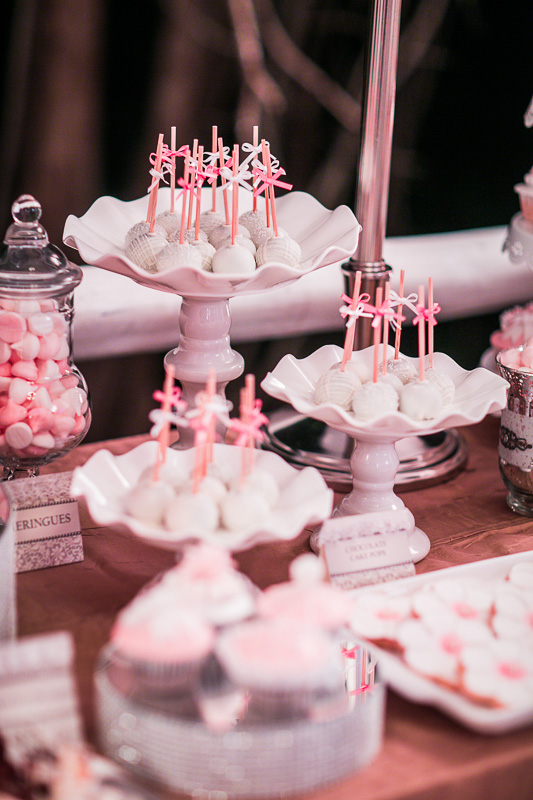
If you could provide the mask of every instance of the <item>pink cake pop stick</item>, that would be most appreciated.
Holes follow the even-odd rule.
[[[157,195],[161,173],[161,169],[163,145],[163,134],[159,134],[154,167],[151,171],[153,178],[151,186],[149,188],[150,196],[148,206],[147,217],[146,221],[150,224],[149,230],[150,234],[154,230],[157,201]]]
[[[212,154],[216,153],[218,149],[218,133],[217,126],[213,125],[212,128]],[[217,187],[217,180],[213,180],[212,187],[212,212],[216,212],[217,206],[217,197],[216,193]],[[213,166],[216,167],[216,160]]]
[[[341,365],[341,371],[344,372],[348,362],[351,358],[353,353],[353,348],[356,324],[356,319],[354,318],[352,326],[347,326],[345,337],[343,357]],[[359,295],[361,283],[362,273],[361,271],[356,271],[352,300],[350,304],[350,309],[354,311],[359,301]]]
[[[190,147],[186,148],[184,163],[184,173],[182,187],[183,185],[182,202],[182,208],[179,243],[184,245],[185,224],[186,220],[187,200],[187,188],[189,185],[190,152]]]
[[[198,171],[197,165],[198,147],[198,139],[194,139],[193,143],[192,158],[192,163],[190,171],[191,179],[191,183],[196,184]],[[190,192],[187,222],[187,230],[191,229],[194,203],[194,192]]]
[[[230,225],[231,223],[229,204],[228,200],[227,193],[226,179],[221,174],[221,180],[223,188],[223,196],[225,213],[226,225]],[[223,141],[219,136],[218,142],[220,165],[221,170],[226,165],[224,160]]]
[[[252,143],[254,148],[258,148],[258,127],[256,124],[253,128],[253,134]],[[257,211],[257,197],[254,191],[253,194],[253,211]],[[253,181],[253,186],[255,190],[255,181]],[[252,164],[252,175],[253,173],[253,162]]]
[[[198,153],[197,185],[196,211],[195,224],[195,241],[198,241],[199,237],[201,216],[201,184],[203,180],[202,174],[203,170],[203,163],[204,147],[200,145]]]
[[[399,319],[395,334],[395,349],[394,358],[396,361],[399,357],[402,326],[402,321]],[[405,270],[401,270],[400,274],[399,293],[399,297],[403,299],[404,293],[404,288]],[[400,303],[398,307],[398,313],[401,315],[403,311],[403,303]]]
[[[175,154],[176,150],[176,126],[171,126],[171,153],[172,151],[171,161],[170,194],[170,211],[175,213],[175,196],[176,174],[176,158]]]
[[[424,303],[425,303],[425,296],[424,285],[419,286],[418,294],[417,315],[412,323],[418,325],[418,338],[419,360],[419,375],[420,381],[424,381],[425,338],[425,323],[426,311]]]
[[[239,162],[239,150],[238,145],[235,145],[233,149],[233,176],[234,180],[232,188],[232,245],[234,245],[236,240],[238,225],[238,182],[237,182]]]
[[[374,333],[373,334],[374,357],[373,366],[373,383],[377,382],[379,369],[379,347],[381,339],[381,315],[376,313],[372,324]],[[376,312],[382,306],[383,287],[379,286],[376,290]]]
[[[270,205],[272,220],[272,225],[275,236],[278,236],[278,230],[275,203],[274,188],[272,185],[268,185],[265,191],[265,196],[269,205],[268,198],[270,199]],[[268,179],[272,179],[272,173],[270,153],[270,149],[268,143],[263,139],[264,155],[264,159],[266,166]]]
[[[167,420],[159,432],[158,441],[158,449],[156,462],[154,466],[153,479],[155,481],[159,480],[160,469],[161,465],[165,462],[167,449],[169,441],[170,422],[169,415],[173,396],[172,394],[175,375],[175,366],[169,365],[166,371],[163,393],[164,392],[162,407],[163,414],[167,416]]]
[[[383,317],[383,345],[382,368],[382,375],[386,375],[387,371],[387,350],[389,338],[389,320],[385,314]],[[385,305],[389,303],[390,286],[389,281],[386,281],[384,288],[384,299]]]
[[[434,335],[434,325],[436,324],[435,317],[433,290],[433,281],[430,276],[428,284],[428,347],[429,369],[433,368]]]

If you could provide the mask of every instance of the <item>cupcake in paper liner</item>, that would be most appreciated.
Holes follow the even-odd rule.
[[[216,627],[220,627],[242,621],[255,613],[255,598],[259,591],[248,578],[237,570],[229,552],[206,543],[186,548],[180,563],[163,576],[162,583],[175,597],[177,603],[191,610]]]
[[[131,676],[142,689],[164,691],[192,691],[199,680],[201,668],[213,650],[215,635],[213,627],[198,615],[179,606],[162,585],[158,584],[149,590],[138,595],[118,616],[111,632],[111,642],[114,647],[114,662],[130,671]]]
[[[345,692],[340,647],[329,634],[319,629],[290,620],[275,619],[271,620],[257,619],[227,629],[220,634],[216,646],[216,655],[226,674],[233,684],[248,691],[248,715],[251,720],[309,717],[315,704],[321,702],[325,696],[341,695]]]
[[[315,626],[324,630],[341,634],[348,626],[353,608],[352,600],[345,592],[324,580],[325,573],[324,562],[312,554],[304,554],[295,559],[289,567],[291,581],[270,586],[262,592],[257,601],[257,615],[267,619],[289,619],[296,623]]]
[[[524,177],[524,182],[516,185],[514,188],[519,196],[521,209],[523,216],[529,221],[533,222],[533,167]]]

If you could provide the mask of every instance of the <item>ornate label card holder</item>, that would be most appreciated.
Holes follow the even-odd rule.
[[[79,514],[77,501],[70,496],[71,473],[59,473],[32,478],[18,479],[6,483],[11,503],[12,524],[15,538],[15,571],[21,572],[82,561],[84,556]]]
[[[72,670],[74,647],[70,633],[59,632],[0,644],[0,732],[9,762],[21,767],[37,754],[46,751],[54,753],[61,743],[81,743],[83,736]]]
[[[375,512],[329,519],[322,526],[319,536],[319,546],[326,565],[331,582],[343,589],[352,589],[414,575],[415,570],[409,548],[408,533],[413,528],[413,516],[406,508],[398,511]]]

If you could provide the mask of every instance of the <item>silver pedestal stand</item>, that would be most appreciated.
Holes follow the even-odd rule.
[[[357,252],[342,268],[345,279],[347,295],[353,293],[355,272],[362,271],[361,291],[370,294],[371,302],[375,302],[376,289],[390,280],[391,269],[382,258],[387,215],[401,4],[401,0],[374,0],[369,41],[367,51],[366,74],[356,212],[362,227]],[[341,488],[351,485],[351,472],[349,462],[353,440],[340,433],[330,430],[323,423],[293,413],[271,418],[266,445],[293,464],[317,467],[326,478]],[[397,477],[397,489],[413,489],[450,478],[465,464],[468,450],[462,436],[454,429],[431,436],[399,441],[397,447],[401,462]],[[360,317],[357,325],[354,349],[363,349],[371,344],[371,320]]]

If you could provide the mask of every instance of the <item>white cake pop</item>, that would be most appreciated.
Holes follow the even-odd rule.
[[[371,370],[365,363],[358,359],[352,358],[346,363],[345,372],[349,371],[356,375],[361,383],[367,382],[371,377]],[[334,363],[330,368],[331,371],[341,370],[342,361]]]
[[[217,504],[210,495],[201,491],[194,493],[190,491],[184,491],[174,497],[167,505],[164,517],[165,528],[170,531],[185,531],[212,532],[217,529],[219,522],[219,510]]]
[[[194,227],[184,230],[184,242],[191,243],[200,240],[204,242],[208,242],[208,236],[205,231],[200,229],[198,233],[198,238],[196,238],[195,231]],[[181,229],[178,229],[169,236],[169,242],[179,242],[181,237]]]
[[[279,486],[273,475],[265,470],[255,466],[252,471],[246,476],[245,485],[247,489],[253,489],[259,492],[265,499],[270,507],[275,506],[279,500],[280,492]],[[239,490],[241,487],[241,479],[239,477],[234,479],[230,485],[231,490]]]
[[[165,231],[169,238],[175,231],[180,229],[181,223],[181,215],[179,212],[175,211],[166,210],[157,215],[155,219],[156,225],[160,225]]]
[[[148,234],[150,231],[150,222],[143,220],[133,225],[126,234],[125,241],[125,248],[127,248],[130,243],[142,235]],[[162,237],[162,238],[166,238],[166,232],[164,228],[156,223],[152,232],[152,233]]]
[[[388,360],[386,365],[387,373],[396,375],[404,385],[413,380],[416,380],[418,376],[418,371],[413,362],[400,355],[398,359],[392,358]]]
[[[235,243],[249,250],[255,258],[256,251],[256,247],[252,240],[240,234],[235,237]],[[226,246],[232,243],[232,237],[230,233],[225,239],[219,240],[217,244],[216,249],[220,249],[221,247]]]
[[[254,272],[256,268],[256,263],[254,257],[249,250],[237,244],[229,244],[218,249],[212,259],[212,270],[214,273],[233,274],[246,274]]]
[[[256,256],[257,265],[258,267],[271,262],[285,264],[294,267],[299,265],[301,257],[301,249],[298,243],[293,239],[287,236],[279,235],[268,239],[259,246]]]
[[[158,254],[168,245],[167,238],[156,233],[145,233],[136,237],[127,245],[125,250],[126,256],[138,266],[147,271],[153,273],[157,272],[156,261]]]
[[[441,394],[444,409],[448,407],[453,403],[455,392],[455,385],[450,376],[445,373],[434,368],[430,368],[425,370],[424,374],[426,379],[435,385]]]
[[[258,233],[266,228],[265,212],[257,210],[249,210],[240,215],[239,219],[239,223],[248,229],[252,237],[257,233]]]
[[[362,384],[354,371],[348,370],[342,372],[338,369],[330,369],[321,375],[317,382],[314,393],[314,402],[318,404],[331,403],[338,405],[347,410],[351,408],[354,391]]]
[[[219,244],[230,236],[232,235],[232,225],[231,224],[223,224],[219,225],[210,232],[209,237],[210,243],[216,248],[218,248]],[[248,229],[241,225],[238,224],[236,234],[244,236],[247,238],[251,238]]]
[[[438,416],[443,407],[443,403],[441,394],[435,385],[429,381],[417,382],[411,382],[404,387],[400,399],[400,411],[412,418],[418,420],[432,419]]]
[[[171,501],[174,496],[173,489],[167,483],[160,481],[147,481],[144,483],[138,484],[125,496],[124,507],[126,512],[134,518],[140,521],[157,525],[162,523],[167,505]]]
[[[158,483],[163,483],[168,485],[175,491],[180,491],[186,486],[189,480],[189,476],[184,467],[166,461],[159,465],[158,472]],[[148,483],[154,483],[153,479],[154,473],[154,465],[146,466],[144,471],[140,475],[138,483],[141,485]]]
[[[198,240],[190,243],[199,251],[201,258],[201,266],[204,271],[212,271],[212,260],[216,250],[209,242]]]
[[[356,417],[363,420],[368,420],[382,415],[388,413],[392,413],[398,409],[399,399],[397,392],[389,384],[369,381],[363,384],[355,390],[352,402],[352,408]]]
[[[218,212],[210,210],[201,213],[200,219],[200,228],[209,236],[212,230],[220,225],[225,224],[225,217]]]
[[[379,374],[377,379],[379,383],[385,383],[389,385],[400,395],[403,390],[404,386],[400,378],[396,375],[387,372],[385,375]]]
[[[230,530],[237,531],[243,530],[261,523],[268,515],[270,510],[269,505],[265,497],[255,488],[250,488],[246,487],[236,490],[230,490],[224,499],[221,505],[221,518],[224,527]]]
[[[165,249],[158,253],[155,263],[157,272],[163,272],[167,270],[181,266],[195,267],[200,269],[202,265],[202,259],[199,250],[191,244],[185,242],[181,245],[178,241],[166,245]]]

